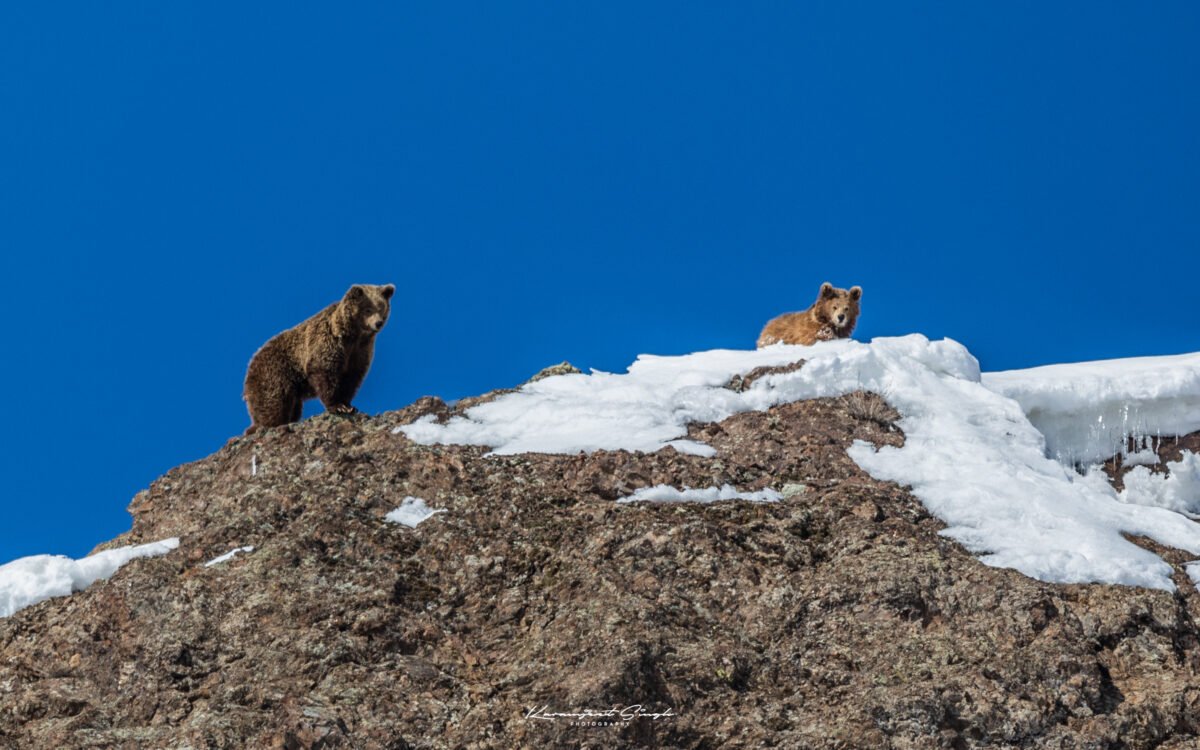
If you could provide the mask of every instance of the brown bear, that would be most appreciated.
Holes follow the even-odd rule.
[[[784,314],[769,321],[763,329],[757,341],[757,347],[761,348],[775,343],[811,345],[817,341],[848,337],[855,327],[860,310],[859,301],[863,292],[858,285],[848,290],[835,288],[828,281],[821,285],[817,300],[805,311]]]
[[[350,414],[355,411],[351,401],[365,377],[372,361],[375,337],[387,320],[395,286],[389,285],[355,285],[349,288],[344,297],[298,325],[273,337],[256,352],[250,361],[244,385],[244,396],[252,422],[246,433],[297,421],[301,418],[303,401],[316,396],[329,413]]]

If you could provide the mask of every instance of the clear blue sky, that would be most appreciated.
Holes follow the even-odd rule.
[[[0,302],[7,329],[0,379],[9,409],[2,456],[0,561],[41,551],[79,555],[130,526],[125,507],[133,494],[174,465],[206,456],[249,424],[240,395],[246,363],[260,343],[336,299],[353,282],[397,284],[393,313],[357,405],[370,413],[400,407],[425,393],[456,397],[516,383],[543,366],[567,359],[581,366],[621,371],[637,354],[752,346],[762,322],[778,312],[806,307],[822,280],[866,289],[858,338],[915,332],[961,340],[992,370],[1063,361],[1200,350],[1196,294],[1200,239],[1200,6],[1194,3],[1006,3],[701,2],[281,4],[277,3],[7,3],[0,12]]]

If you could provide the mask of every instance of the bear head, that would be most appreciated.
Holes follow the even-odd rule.
[[[395,290],[394,284],[374,285],[355,284],[347,291],[340,304],[341,318],[346,324],[349,331],[363,335],[373,335],[383,328],[390,313],[390,300]]]
[[[833,287],[828,281],[821,285],[817,300],[813,307],[814,313],[819,321],[832,327],[840,337],[847,337],[855,326],[860,312],[861,287],[855,286],[847,290]]]

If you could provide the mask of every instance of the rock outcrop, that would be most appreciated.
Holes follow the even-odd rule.
[[[898,445],[897,415],[875,395],[854,396],[801,402],[692,427],[693,436],[718,449],[714,459],[663,451],[489,457],[481,447],[419,446],[391,430],[429,413],[445,419],[454,410],[432,397],[379,417],[320,417],[233,441],[208,458],[174,469],[133,499],[133,529],[105,547],[179,536],[180,548],[165,557],[135,561],[85,592],[41,603],[0,622],[0,748],[718,748],[1188,748],[1200,743],[1200,596],[1181,568],[1188,556],[1156,547],[1177,569],[1175,593],[1098,585],[1052,585],[984,565],[938,531],[942,527],[905,488],[870,479],[844,453],[854,439]],[[779,503],[619,504],[617,498],[656,484],[778,490]],[[408,495],[446,510],[412,529],[383,520]],[[561,716],[641,705],[636,718]],[[209,568],[204,562],[248,544],[255,549]]]

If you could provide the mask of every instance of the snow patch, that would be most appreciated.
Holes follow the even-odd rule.
[[[1144,466],[1138,466],[1126,473],[1123,479],[1125,489],[1118,496],[1123,502],[1146,506],[1159,507],[1195,516],[1200,516],[1200,456],[1190,451],[1183,451],[1180,460],[1166,463],[1168,474],[1154,473]]]
[[[396,429],[416,442],[487,445],[498,455],[527,452],[570,453],[603,449],[654,451],[685,437],[688,423],[719,421],[737,413],[805,399],[840,396],[861,389],[881,394],[900,414],[905,446],[879,448],[858,441],[848,455],[873,477],[906,485],[947,527],[944,531],[992,566],[1012,568],[1040,580],[1065,583],[1100,582],[1173,590],[1170,564],[1129,541],[1122,534],[1140,535],[1200,555],[1200,525],[1167,508],[1121,502],[1112,487],[1081,475],[1047,456],[1047,441],[1026,415],[1026,411],[1050,432],[1053,454],[1102,458],[1112,455],[1133,427],[1179,433],[1200,429],[1200,354],[1114,364],[1069,366],[1033,377],[1030,372],[989,374],[985,388],[977,361],[960,343],[914,335],[862,343],[851,340],[824,341],[809,347],[777,345],[754,351],[717,350],[676,357],[640,356],[624,375],[600,372],[547,377],[438,425],[432,417]],[[741,394],[722,387],[731,377],[760,367],[784,365],[806,359],[800,370],[763,376]],[[1075,440],[1072,433],[1098,414],[1105,429]],[[1137,398],[1136,421],[1116,406],[1131,396]],[[1069,387],[1083,377],[1087,387]],[[1152,377],[1138,374],[1149,366]]]
[[[0,617],[7,617],[24,608],[48,599],[67,595],[88,588],[94,581],[108,579],[122,566],[133,559],[163,555],[179,546],[179,538],[169,538],[157,542],[134,546],[127,546],[104,551],[76,560],[60,555],[38,555],[21,558],[0,566]]]
[[[204,567],[211,567],[228,561],[240,553],[249,553],[254,551],[254,546],[244,546],[233,549],[228,552],[223,554],[204,563]]]
[[[742,500],[759,503],[776,502],[783,498],[781,494],[771,489],[766,489],[754,492],[739,491],[729,484],[699,489],[685,488],[681,490],[666,484],[662,484],[637,490],[632,495],[618,499],[618,503],[652,502],[667,503],[709,503],[728,500]]]
[[[1195,585],[1200,589],[1200,561],[1196,561],[1191,563],[1186,564],[1185,569],[1193,583]]]
[[[1200,430],[1200,353],[1052,365],[1028,369],[983,374],[982,382],[991,389],[1018,401],[1029,419],[1044,434],[1049,455],[1068,465],[1088,465],[1126,452],[1130,438],[1183,435]]]
[[[446,513],[446,509],[432,509],[428,507],[423,499],[409,496],[404,498],[400,506],[388,513],[385,517],[386,521],[403,525],[413,528],[437,513]]]

